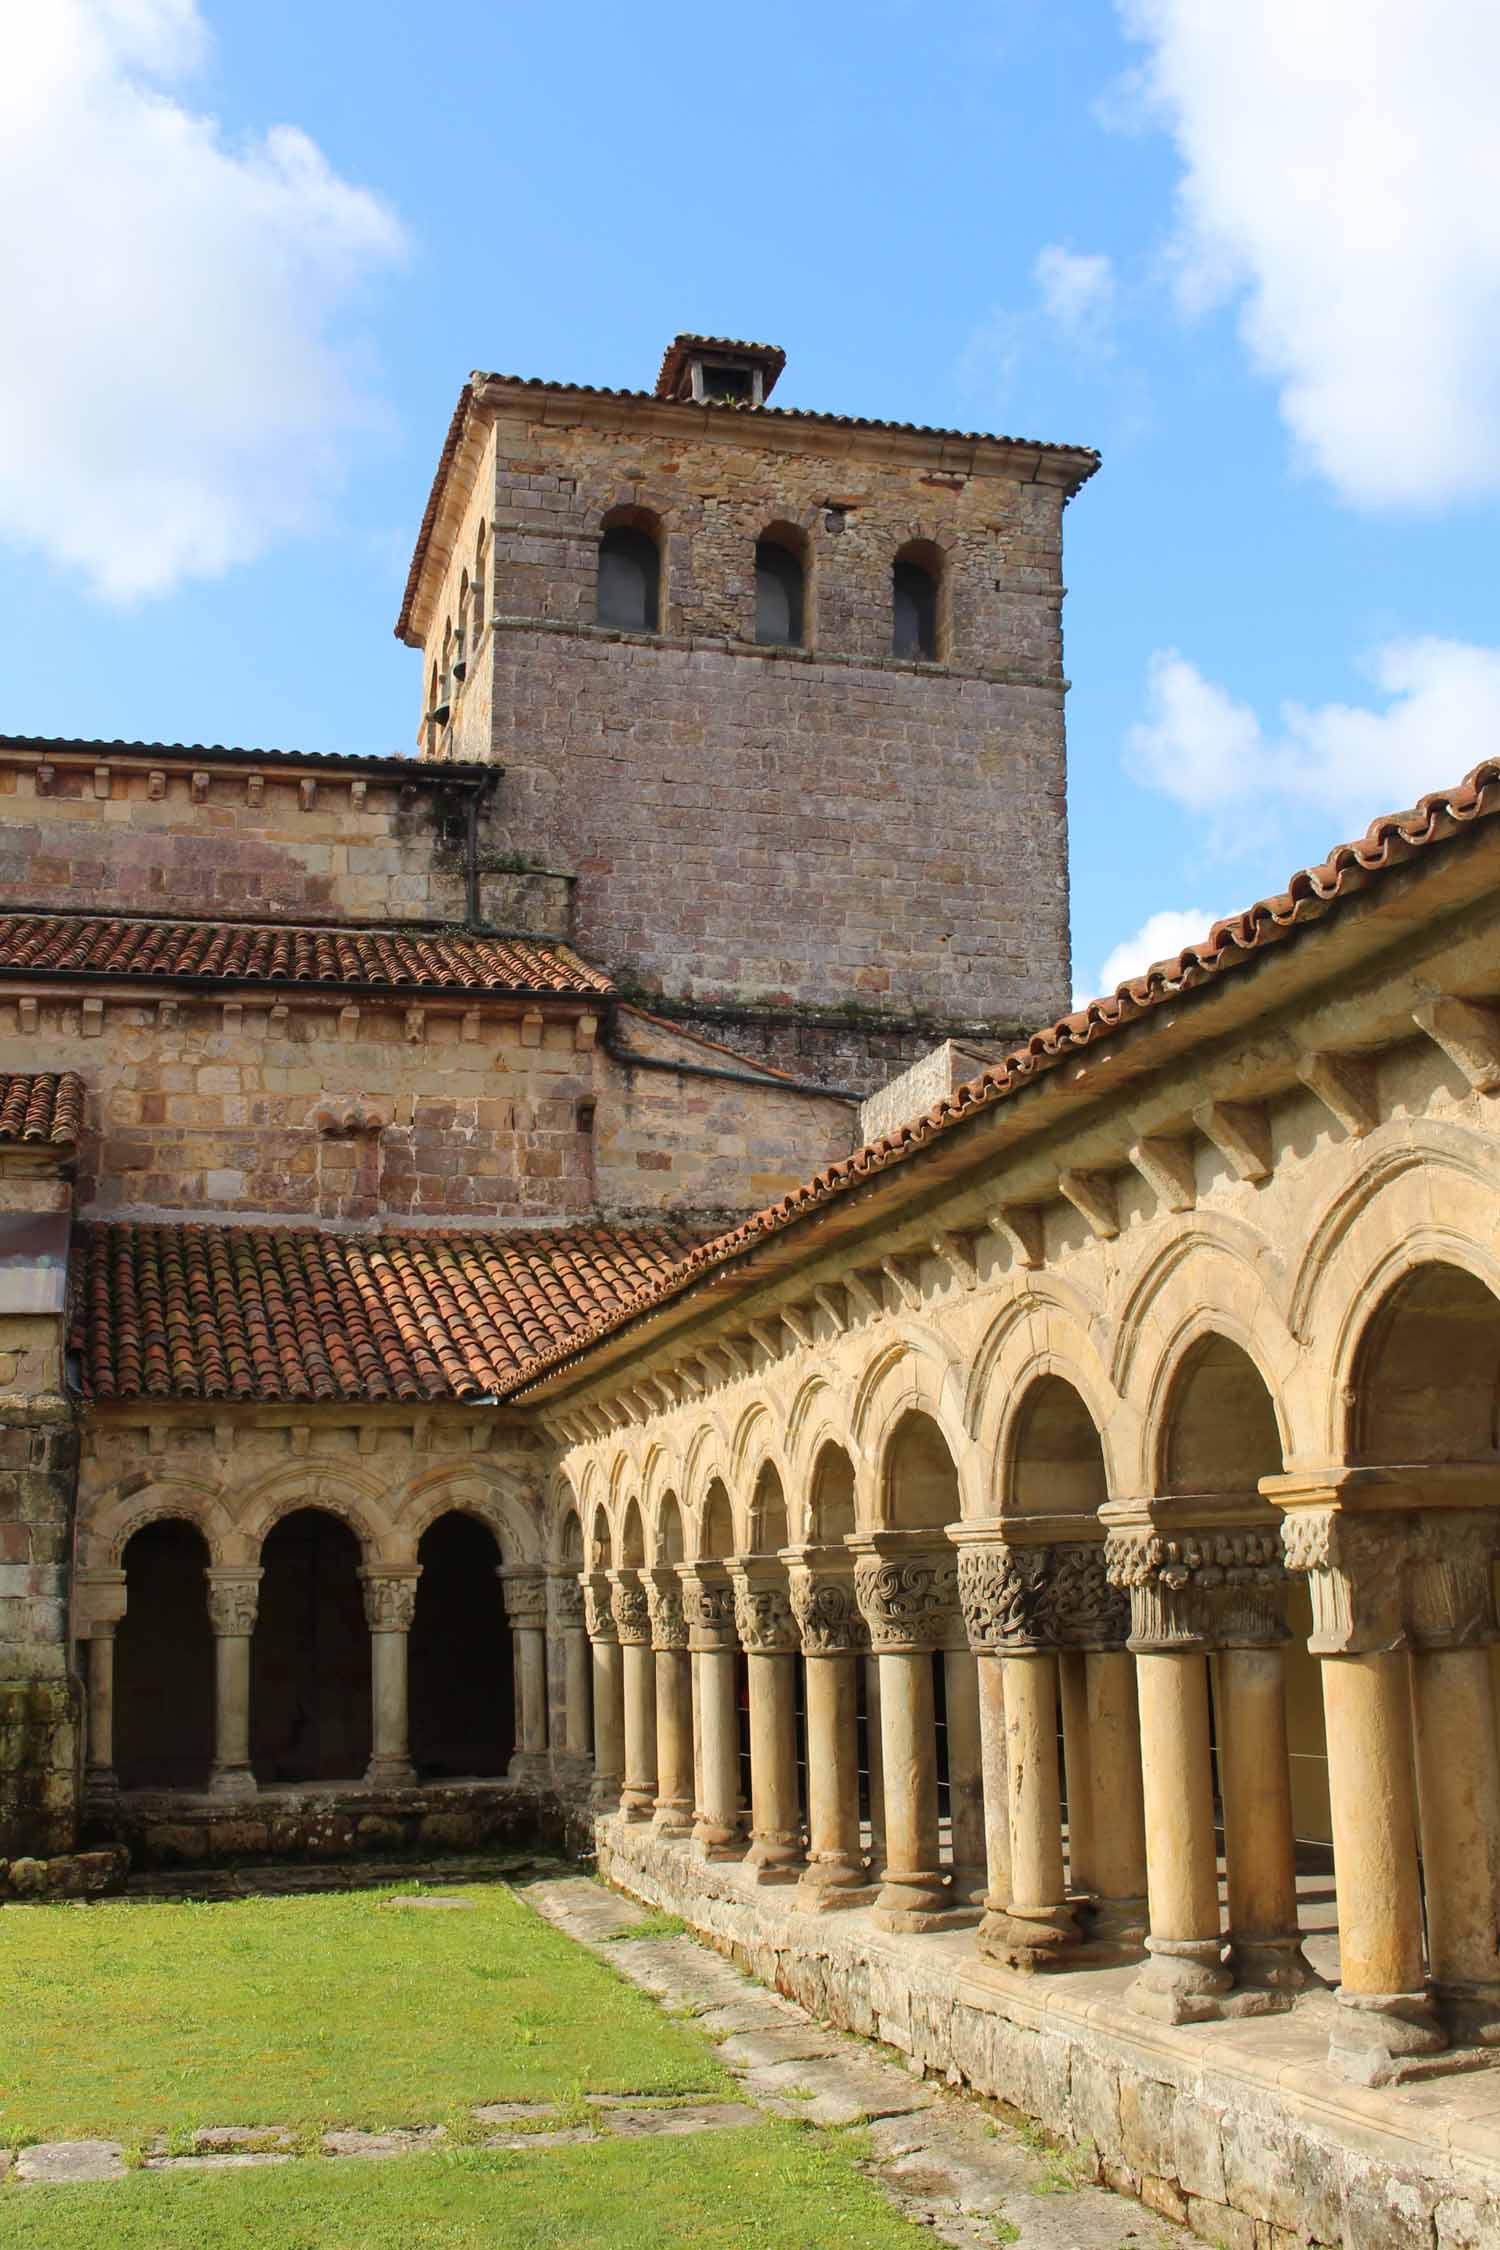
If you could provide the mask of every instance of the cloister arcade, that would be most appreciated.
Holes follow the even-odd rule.
[[[1130,2007],[1167,2024],[1282,2012],[1335,1995],[1330,2054],[1342,2075],[1376,2083],[1416,2056],[1500,2040],[1500,1757],[1497,1753],[1496,1564],[1500,1557],[1500,1177],[1449,1142],[1413,1151],[1406,1133],[1351,1152],[1335,1196],[1290,1239],[1205,1208],[1139,1232],[1125,1257],[1078,1229],[1069,1254],[1029,1260],[1007,1222],[929,1235],[931,1252],[890,1256],[877,1237],[726,1318],[549,1404],[569,1496],[585,1524],[596,1807],[708,1861],[731,1860],[808,1912],[869,1904],[878,1927],[915,1934],[972,1924],[983,1961],[1049,1976],[1134,1960]]]

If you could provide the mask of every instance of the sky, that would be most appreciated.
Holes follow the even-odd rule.
[[[375,0],[0,0],[0,730],[41,734],[254,744],[363,754],[414,749],[420,660],[391,636],[410,553],[454,399],[470,368],[645,388],[677,329],[771,339],[789,352],[776,403],[1098,446],[1104,465],[1064,517],[1075,990],[1101,992],[1265,894],[1338,841],[1500,751],[1500,7],[1483,0],[946,0],[823,0],[798,12],[488,5],[448,15]]]

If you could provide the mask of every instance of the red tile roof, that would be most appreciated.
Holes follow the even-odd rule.
[[[431,761],[401,753],[296,752],[278,748],[151,742],[117,739],[45,737],[0,733],[0,753],[18,752],[43,756],[86,756],[102,764],[119,759],[282,767],[296,771],[306,767],[327,773],[331,780],[373,775],[381,779],[433,790],[456,785],[486,787],[498,782],[504,769],[497,762],[468,760]]]
[[[585,1331],[553,1347],[523,1383],[588,1350],[589,1346],[686,1288],[706,1270],[724,1265],[767,1235],[775,1234],[887,1168],[914,1158],[935,1140],[1024,1088],[1098,1039],[1105,1038],[1169,1002],[1181,1002],[1225,975],[1263,958],[1267,950],[1321,920],[1345,901],[1428,849],[1475,833],[1480,821],[1500,815],[1500,758],[1485,760],[1455,786],[1427,794],[1410,810],[1379,817],[1360,839],[1338,845],[1321,864],[1296,871],[1285,891],[1213,924],[1205,939],[1120,985],[1112,996],[1096,1000],[1044,1027],[923,1115],[858,1149],[728,1232],[693,1248],[674,1267],[645,1284],[633,1302],[596,1313]]]
[[[82,1079],[75,1073],[0,1073],[0,1142],[75,1145],[82,1129],[84,1091]]]
[[[448,992],[585,996],[610,994],[612,982],[559,943],[426,930],[192,922],[56,914],[0,914],[0,972],[59,977],[78,975],[278,984],[417,988]]]
[[[768,398],[786,363],[786,354],[781,347],[758,342],[705,336],[692,332],[680,332],[671,341],[664,352],[654,392],[656,398],[673,399],[685,362],[705,351],[739,355],[745,359],[761,361],[764,371],[764,396]]]
[[[84,1394],[94,1399],[191,1398],[237,1401],[465,1401],[509,1390],[543,1353],[634,1297],[692,1248],[697,1237],[672,1225],[629,1231],[584,1226],[555,1232],[334,1234],[295,1228],[91,1223],[78,1229],[70,1344],[80,1357]]]

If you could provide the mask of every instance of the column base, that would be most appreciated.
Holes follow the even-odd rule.
[[[695,1855],[706,1862],[740,1861],[745,1857],[746,1841],[743,1822],[729,1823],[712,1820],[700,1815],[692,1830],[692,1844]]]
[[[1010,1967],[1037,1972],[1062,1965],[1077,1952],[1083,1940],[1073,1908],[1065,1903],[1051,1907],[1021,1907],[1009,1902],[1002,1906],[987,1900],[979,1929],[977,1948],[984,1956]]]
[[[831,1857],[812,1859],[800,1877],[796,1905],[800,1911],[817,1913],[870,1905],[879,1896],[879,1886],[870,1880],[861,1862],[847,1857]]]
[[[1434,1994],[1441,2021],[1455,2046],[1500,2047],[1500,1985],[1445,1982],[1435,1985]]]
[[[621,1783],[619,1775],[596,1775],[589,1789],[588,1802],[591,1809],[601,1815],[611,1814],[619,1810],[621,1795]]]
[[[655,1809],[655,1792],[626,1784],[620,1796],[618,1809],[621,1818],[631,1824],[649,1823],[654,1817]]]
[[[417,1779],[416,1770],[409,1758],[391,1757],[377,1757],[371,1759],[364,1776],[365,1786],[376,1789],[400,1788],[414,1785]]]
[[[988,1881],[986,1868],[981,1865],[960,1865],[953,1868],[951,1878],[951,1892],[956,1901],[983,1909],[987,1901]]]
[[[656,1833],[669,1838],[686,1838],[692,1834],[694,1824],[692,1806],[685,1800],[658,1800],[654,1811],[652,1825]]]
[[[544,1783],[550,1779],[549,1760],[546,1751],[521,1750],[514,1752],[507,1768],[507,1780],[535,1784]]]
[[[1222,1961],[1222,1943],[1218,1938],[1199,1941],[1172,1941],[1148,1936],[1145,1942],[1148,1960],[1126,1995],[1127,2004],[1134,2012],[1171,2024],[1217,2020],[1225,2014],[1224,2002],[1232,1987],[1231,1973]]]
[[[111,1767],[100,1767],[86,1770],[83,1785],[83,1795],[86,1802],[103,1803],[113,1803],[120,1795],[120,1785],[116,1771]]]
[[[916,1933],[971,1926],[979,1921],[981,1909],[956,1898],[938,1871],[893,1874],[888,1871],[883,1876],[872,1915],[877,1926],[893,1933]]]
[[[1338,1988],[1329,2051],[1329,2068],[1336,2076],[1358,2085],[1377,2086],[1395,2081],[1414,2060],[1444,2051],[1449,2043],[1427,1992],[1387,1995],[1349,1994]]]
[[[1109,1965],[1138,1960],[1143,1956],[1149,1927],[1148,1899],[1143,1895],[1138,1897],[1118,1898],[1091,1897],[1081,1909],[1085,1954],[1091,1965]]]
[[[800,1836],[785,1832],[764,1832],[758,1835],[753,1833],[749,1849],[744,1855],[744,1864],[751,1870],[754,1882],[761,1886],[787,1884],[799,1881],[806,1863]]]
[[[1280,1937],[1236,1939],[1231,1934],[1230,1963],[1236,1986],[1236,2013],[1268,2013],[1292,2008],[1303,1992],[1323,1986],[1323,1981],[1304,1956],[1299,1935],[1292,1934]]]
[[[213,1768],[208,1785],[208,1795],[223,1801],[248,1801],[258,1797],[258,1787],[251,1769],[248,1764],[241,1766],[226,1766]]]

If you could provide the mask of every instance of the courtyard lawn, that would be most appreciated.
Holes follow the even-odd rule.
[[[721,2094],[731,2085],[700,2033],[660,2009],[498,1882],[423,1894],[472,1901],[469,1909],[393,1905],[420,1887],[195,1903],[135,1902],[6,1906],[0,1916],[0,2144],[94,2136],[140,2146],[160,2134],[222,2124],[378,2127],[441,2122],[454,2108],[496,2100],[555,2100],[582,2093]],[[120,2209],[143,2208],[150,2184],[130,2185]],[[270,2172],[256,2173],[246,2212],[262,2188],[274,2195]],[[403,2188],[339,2189],[319,2192],[401,2196]]]
[[[693,2139],[594,2143],[512,2155],[469,2150],[380,2161],[305,2159],[262,2169],[175,2176],[136,2172],[121,2182],[90,2187],[0,2189],[0,2227],[15,2250],[198,2250],[205,2244],[234,2243],[239,2250],[468,2250],[716,2250],[773,2245],[775,2250],[825,2250],[848,2241],[865,2250],[914,2250],[931,2235],[898,2216],[858,2168],[859,2139],[771,2122]]]

